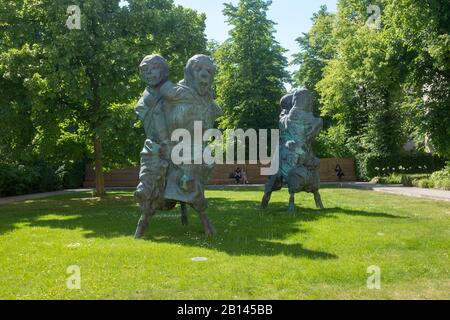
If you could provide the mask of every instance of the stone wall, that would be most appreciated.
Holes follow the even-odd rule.
[[[217,165],[209,184],[216,185],[234,184],[234,179],[230,178],[230,174],[238,167],[247,169],[246,170],[248,178],[250,184],[264,184],[268,178],[260,175],[260,165]],[[354,160],[349,158],[339,159],[331,158],[333,159],[321,159],[320,173],[322,182],[334,182],[338,180],[334,170],[337,164],[340,164],[345,174],[342,181],[356,181],[355,168]],[[105,174],[105,183],[106,187],[136,187],[138,183],[139,168],[130,168],[126,169],[114,170]],[[89,188],[93,188],[95,184],[95,178],[92,166],[87,166],[84,187]]]

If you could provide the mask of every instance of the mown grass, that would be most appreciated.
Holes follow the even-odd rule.
[[[130,191],[113,191],[104,199],[93,198],[87,193],[73,194],[0,206],[0,299],[423,299],[450,299],[449,259],[450,233],[450,203],[382,194],[368,191],[333,188],[326,188],[321,191],[326,210],[316,210],[312,196],[303,194],[297,196],[297,211],[293,214],[287,213],[288,191],[275,193],[268,211],[260,211],[259,206],[262,190],[211,190],[207,192],[210,205],[210,217],[219,233],[215,238],[208,238],[203,235],[198,217],[190,210],[190,225],[182,228],[178,211],[161,213],[154,218],[145,240],[133,241],[133,235],[138,218],[138,210]],[[77,264],[81,270],[81,290],[69,290],[66,285],[67,267]],[[381,267],[381,290],[367,289],[367,268],[373,265]],[[208,261],[198,262],[192,261],[192,257],[207,257]]]

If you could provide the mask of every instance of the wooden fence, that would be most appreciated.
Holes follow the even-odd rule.
[[[355,168],[355,164],[353,159],[346,158],[340,159],[333,158],[331,159],[321,159],[320,174],[322,182],[334,182],[338,180],[334,170],[337,164],[341,166],[345,175],[342,180],[345,181],[356,181]],[[136,187],[138,183],[139,168],[130,168],[126,169],[114,170],[105,174],[105,187]],[[234,183],[234,179],[230,178],[230,174],[234,172],[238,165],[217,165],[209,184],[214,185],[225,185]],[[242,165],[241,168],[245,168],[247,175],[250,184],[262,184],[267,181],[267,177],[260,174],[261,165]],[[84,187],[89,188],[93,188],[95,185],[95,174],[92,166],[87,166],[85,176]]]

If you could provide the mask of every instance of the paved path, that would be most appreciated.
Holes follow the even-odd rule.
[[[40,199],[49,197],[59,195],[74,193],[90,191],[93,189],[71,189],[69,190],[65,190],[52,192],[40,193],[25,195],[10,197],[8,197],[0,198],[0,205],[5,204],[16,202],[31,200]]]
[[[444,201],[450,201],[450,191],[434,189],[426,189],[411,187],[405,187],[401,185],[388,185],[372,184],[364,182],[345,182],[341,183],[323,183],[323,185],[340,185],[345,188],[361,189],[400,195],[407,196],[434,199]],[[33,194],[13,197],[0,198],[0,205],[16,202],[38,199],[59,195],[82,192],[92,191],[92,189],[72,189],[70,190],[66,190],[53,192]],[[235,189],[257,187],[263,187],[263,185],[222,185],[218,186],[209,186],[206,188],[216,190]],[[107,188],[110,189],[118,189],[122,190],[127,188]],[[128,188],[131,190],[135,188]]]
[[[428,189],[412,187],[405,187],[401,185],[390,185],[372,184],[364,182],[346,182],[342,183],[342,187],[359,189],[372,190],[378,192],[388,193],[406,196],[425,198],[427,198],[445,201],[450,201],[450,191],[435,189]]]

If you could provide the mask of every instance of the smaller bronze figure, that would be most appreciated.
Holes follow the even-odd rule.
[[[277,191],[282,189],[283,185],[287,184],[290,194],[289,211],[292,212],[295,207],[295,193],[304,192],[313,193],[317,208],[323,208],[321,197],[319,192],[320,178],[319,170],[320,164],[320,159],[313,154],[312,145],[314,140],[323,128],[323,122],[321,118],[314,116],[312,108],[312,95],[307,89],[300,89],[293,93],[282,98],[281,103],[282,109],[279,122],[280,134],[280,168],[278,174],[270,177],[265,186],[265,194],[262,200],[261,208],[265,209],[268,205],[273,191]]]

